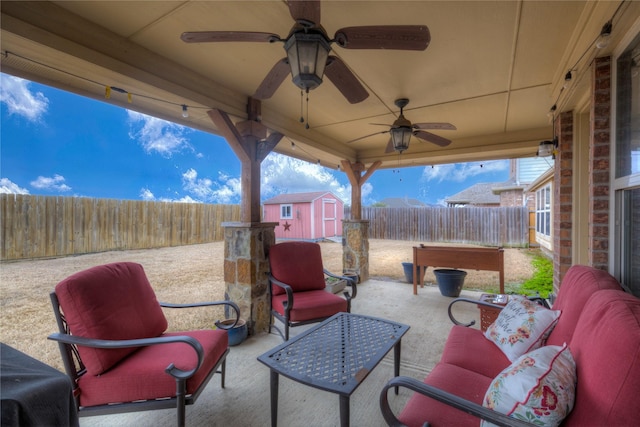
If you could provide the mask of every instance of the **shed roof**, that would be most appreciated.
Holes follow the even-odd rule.
[[[264,201],[263,204],[267,205],[270,204],[297,203],[309,203],[325,195],[329,194],[337,199],[342,202],[342,200],[329,191],[320,191],[316,192],[292,193],[285,194],[281,194]]]
[[[497,183],[478,183],[444,200],[449,204],[500,204],[500,196],[493,193],[493,188]]]

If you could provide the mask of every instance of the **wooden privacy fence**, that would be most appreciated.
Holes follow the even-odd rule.
[[[223,240],[225,235],[220,223],[240,220],[240,207],[236,205],[221,205],[123,200],[0,194],[1,251],[0,258],[6,260],[52,257],[117,250],[144,249],[204,243]]]
[[[529,242],[529,218],[528,207],[471,207],[457,208],[435,207],[413,208],[394,208],[362,207],[362,220],[370,220],[369,229],[369,238],[378,239],[403,240],[426,242],[446,242],[509,247],[527,247]],[[350,218],[350,207],[345,207],[345,218]]]

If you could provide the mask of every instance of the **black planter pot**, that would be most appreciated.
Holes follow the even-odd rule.
[[[436,269],[434,272],[439,289],[443,296],[452,297],[457,297],[460,295],[467,272],[465,271],[454,269]]]
[[[402,265],[404,270],[405,278],[408,283],[413,283],[413,263],[409,262],[402,262]],[[423,279],[426,272],[426,268],[418,267],[418,275],[422,274]]]

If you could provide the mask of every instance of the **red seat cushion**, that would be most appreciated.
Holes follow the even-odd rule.
[[[422,427],[426,421],[430,427],[451,426],[479,426],[479,418],[468,414],[418,393],[414,393],[400,414],[399,418],[402,423],[409,427]],[[481,405],[485,394],[493,378],[487,377],[457,366],[439,362],[428,376],[425,382],[429,384]]]
[[[347,300],[341,297],[323,290],[316,290],[314,291],[298,292],[294,293],[294,302],[293,307],[290,313],[290,321],[296,322],[328,317],[340,312],[347,312]],[[272,296],[272,308],[284,316],[284,308],[283,303],[287,301],[286,294]]]
[[[157,337],[167,329],[167,321],[141,265],[135,263],[123,262],[98,266],[75,274],[60,282],[54,289],[72,334],[77,336],[97,339],[118,340]],[[98,375],[107,370],[137,348],[112,349],[98,349],[79,346],[78,349],[89,374]]]
[[[320,245],[316,243],[291,241],[277,244],[270,247],[269,252],[269,259],[271,274],[278,280],[290,286],[294,292],[316,290],[324,290],[326,285],[324,275]],[[272,288],[272,295],[279,295],[285,292],[281,287],[274,285]]]
[[[152,399],[160,397],[174,397],[176,393],[176,383],[174,378],[164,371],[172,362],[177,367],[185,370],[192,369],[197,364],[197,356],[192,347],[187,344],[177,343],[172,343],[141,348],[110,369],[97,376],[86,374],[79,379],[79,386],[81,390],[80,401],[80,406],[92,406],[110,403]],[[193,377],[187,380],[187,394],[192,394],[202,383],[210,371],[220,359],[228,347],[228,335],[226,331],[218,329],[216,330],[202,330],[187,332],[168,333],[167,336],[184,335],[193,337],[199,341],[204,350],[204,359],[200,368]]]
[[[499,347],[485,337],[483,332],[477,329],[456,325],[450,330],[440,361],[442,362],[463,367],[491,378],[496,376],[511,363]]]

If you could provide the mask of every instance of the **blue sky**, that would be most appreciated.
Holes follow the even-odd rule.
[[[1,136],[0,155],[0,193],[14,193],[38,195],[235,204],[240,202],[240,163],[223,138],[168,122],[98,101],[0,73]],[[429,204],[442,204],[444,199],[478,182],[502,182],[509,178],[509,161],[497,161],[466,163],[376,171],[363,187],[363,205],[369,205],[388,197],[402,197],[413,198]],[[262,200],[284,193],[315,191],[331,191],[349,204],[351,189],[347,176],[342,172],[272,153],[262,162],[261,191]]]

